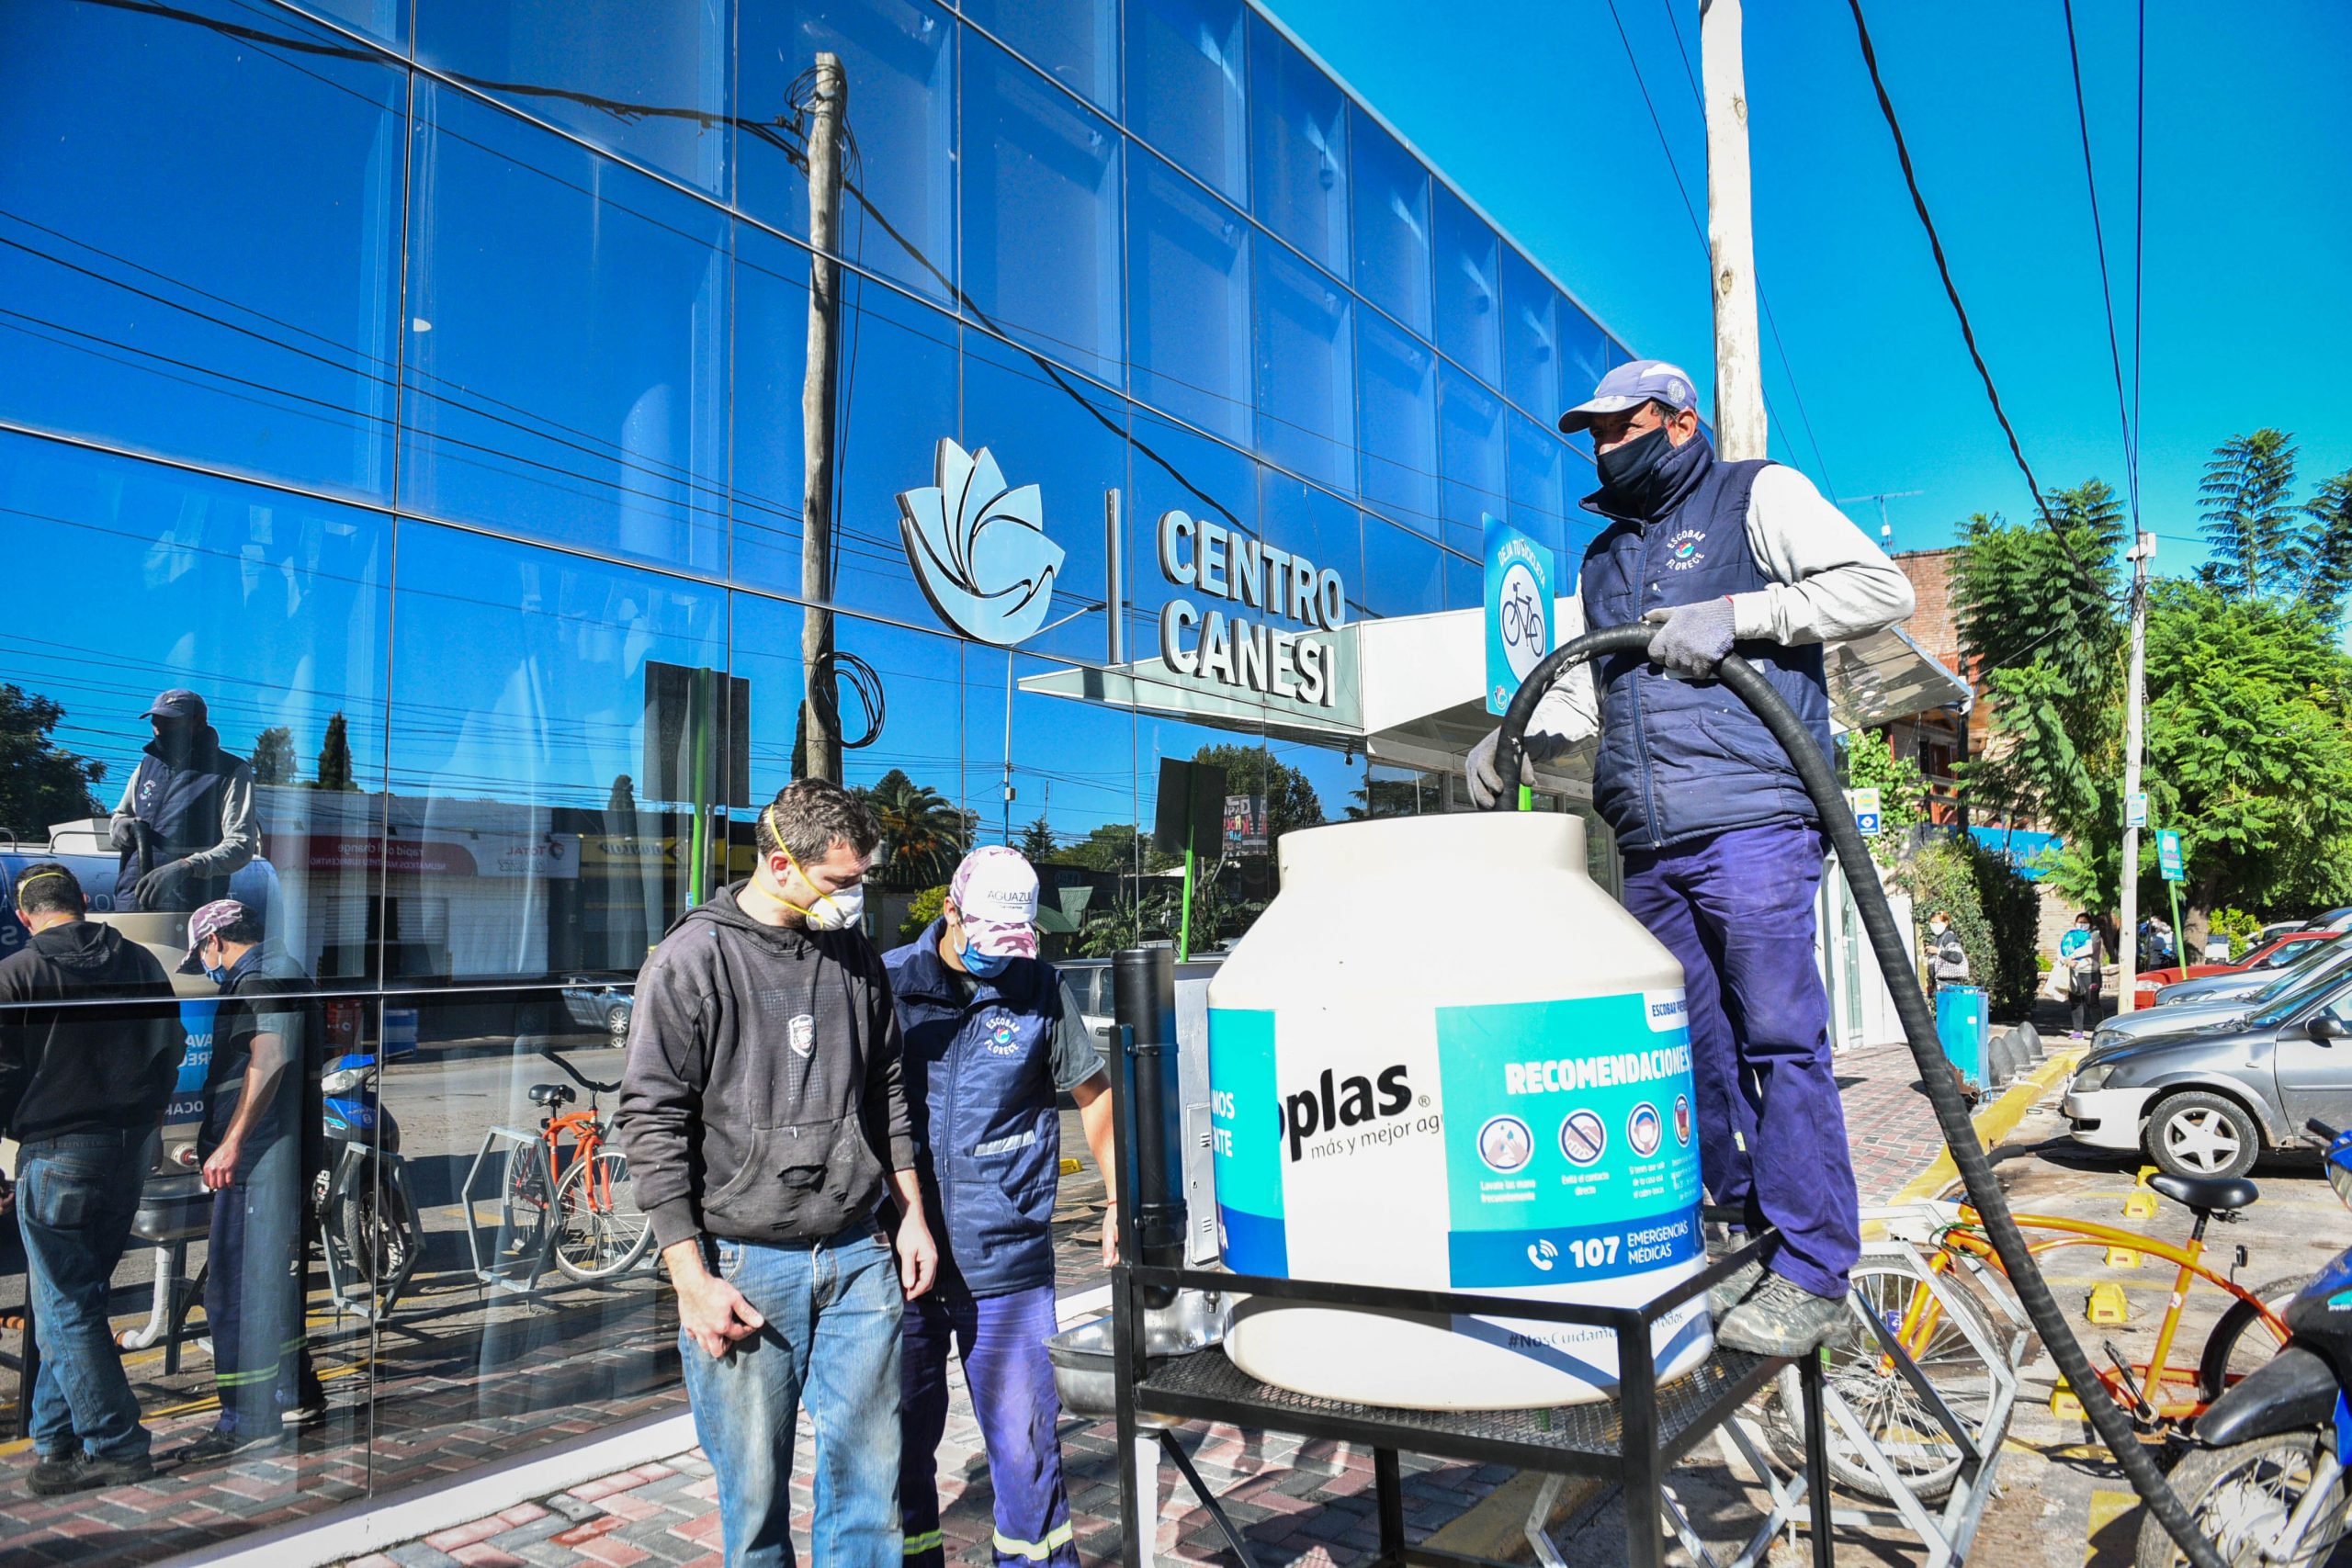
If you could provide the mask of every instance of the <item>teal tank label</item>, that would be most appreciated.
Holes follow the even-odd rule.
[[[1207,1011],[1212,1086],[1211,1133],[1221,1250],[1227,1266],[1238,1272],[1286,1277],[1289,1271],[1275,1061],[1275,1013],[1269,1010],[1211,1009]]]
[[[1543,1285],[1623,1277],[1688,1261],[1703,1252],[1699,1223],[1700,1178],[1689,1032],[1679,990],[1436,1010],[1437,1052],[1442,1086],[1451,1283],[1458,1289]]]

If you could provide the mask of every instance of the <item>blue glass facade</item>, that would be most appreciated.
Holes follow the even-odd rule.
[[[417,1483],[417,1455],[461,1433],[507,1452],[551,1439],[550,1410],[616,1419],[677,1404],[673,1319],[651,1273],[525,1296],[483,1285],[468,1244],[516,1223],[512,1201],[464,1182],[493,1127],[529,1124],[543,1047],[607,1079],[619,1056],[594,1049],[650,942],[740,849],[751,813],[806,764],[811,609],[831,610],[842,776],[887,807],[899,895],[938,883],[958,843],[1024,839],[1073,868],[1072,927],[1143,898],[1159,761],[1223,746],[1234,795],[1269,798],[1275,825],[1432,807],[1444,790],[1340,747],[1043,694],[1022,682],[1159,646],[1159,517],[1175,507],[1336,572],[1350,619],[1475,605],[1481,517],[1500,515],[1566,552],[1589,538],[1590,461],[1552,422],[1623,349],[1263,14],[1241,0],[176,0],[175,6],[0,0],[0,499],[17,601],[0,639],[11,871],[51,850],[107,900],[114,850],[51,828],[113,809],[149,736],[143,708],[164,687],[198,691],[226,749],[254,765],[259,856],[242,878],[341,1041],[420,1043],[381,1082],[406,1134],[424,1252],[391,1316],[428,1324],[435,1354],[350,1315],[313,1333],[336,1400],[320,1449],[371,1456],[274,1498],[289,1514]],[[956,634],[910,573],[897,496],[931,482],[941,440],[992,453],[1010,485],[1035,484],[1062,563],[1047,623],[1012,651]],[[806,525],[812,67],[824,53],[847,74],[831,528],[814,549]],[[130,1369],[150,1410],[177,1411],[205,1385],[192,1374]],[[1267,893],[1262,844],[1232,873],[1237,919]]]

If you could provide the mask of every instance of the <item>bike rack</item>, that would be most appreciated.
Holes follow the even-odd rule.
[[[458,1194],[465,1221],[468,1249],[475,1278],[486,1286],[526,1295],[535,1292],[552,1261],[555,1232],[550,1219],[543,1219],[539,1228],[539,1245],[529,1257],[501,1261],[509,1228],[503,1217],[495,1231],[498,1241],[485,1256],[482,1245],[483,1226],[478,1222],[476,1188],[484,1167],[503,1141],[510,1145],[506,1160],[497,1168],[502,1183],[508,1178],[514,1157],[520,1150],[537,1146],[541,1133],[494,1125],[488,1130]],[[503,1211],[503,1194],[492,1194],[499,1197]]]

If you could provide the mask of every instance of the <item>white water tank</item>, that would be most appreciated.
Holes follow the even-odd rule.
[[[1682,972],[1672,954],[1588,876],[1582,821],[1567,814],[1493,812],[1384,819],[1295,831],[1280,840],[1281,891],[1209,986],[1209,1048],[1218,1217],[1225,1265],[1240,1273],[1616,1304],[1643,1303],[1703,1267],[1699,1159]],[[1238,1305],[1225,1348],[1239,1369],[1269,1383],[1326,1398],[1425,1409],[1526,1408],[1611,1398],[1619,1370],[1609,1330],[1559,1323],[1380,1313],[1256,1299]],[[1654,1347],[1661,1382],[1698,1366],[1713,1343],[1702,1296],[1658,1321]]]

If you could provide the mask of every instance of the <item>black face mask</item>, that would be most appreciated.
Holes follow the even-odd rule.
[[[186,722],[155,726],[155,741],[157,750],[164,759],[175,763],[185,761],[193,752],[196,743],[195,727]]]
[[[1696,460],[1702,444],[1694,439],[1679,447],[1672,444],[1662,425],[1595,457],[1602,503],[1615,515],[1642,520],[1650,519],[1662,510],[1679,487],[1689,464]]]

